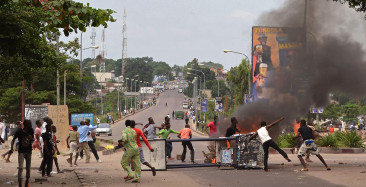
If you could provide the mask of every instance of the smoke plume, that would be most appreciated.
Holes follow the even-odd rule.
[[[283,116],[287,119],[274,128],[274,134],[280,134],[281,131],[290,131],[294,122],[296,117],[306,117],[311,106],[326,107],[329,103],[329,94],[333,92],[338,92],[350,94],[356,96],[366,96],[366,81],[364,81],[366,70],[365,50],[366,35],[364,34],[366,29],[366,21],[363,14],[357,13],[355,10],[336,2],[323,0],[309,0],[308,3],[306,22],[306,35],[307,41],[306,48],[300,52],[295,62],[296,70],[289,72],[277,69],[276,76],[281,75],[280,79],[282,84],[274,86],[273,90],[269,93],[269,100],[264,102],[255,102],[241,106],[233,116],[238,117],[240,131],[251,132],[259,129],[259,122],[263,120],[269,122],[277,119]],[[291,27],[298,28],[304,26],[304,1],[299,1],[287,0],[281,8],[260,15],[256,25],[260,26],[283,27]],[[292,93],[288,87],[282,85],[291,85],[291,80],[295,77],[300,77],[307,80],[306,86],[303,93]],[[230,124],[230,120],[225,120],[220,126],[218,136],[223,135]]]

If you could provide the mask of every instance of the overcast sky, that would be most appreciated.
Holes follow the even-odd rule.
[[[278,8],[285,0],[169,0],[76,0],[85,3],[90,3],[90,7],[105,9],[112,9],[117,12],[113,15],[118,21],[109,24],[105,31],[106,58],[120,59],[122,55],[122,30],[123,10],[126,9],[127,13],[127,57],[143,57],[147,56],[152,57],[156,61],[162,61],[166,62],[172,66],[173,64],[184,65],[195,57],[201,62],[211,61],[223,64],[226,69],[236,66],[241,62],[242,56],[237,54],[229,53],[223,53],[224,49],[242,52],[250,56],[251,46],[251,28],[260,14],[267,11]],[[92,28],[88,28],[85,34],[83,32],[83,48],[91,46],[91,41],[90,37]],[[100,45],[102,30],[101,26],[96,29],[96,44]],[[93,57],[90,49],[83,52],[83,58]],[[61,38],[65,41],[80,36],[80,33],[71,35],[67,38]],[[100,51],[96,50],[96,55]]]

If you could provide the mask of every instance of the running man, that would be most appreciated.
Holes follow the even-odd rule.
[[[165,128],[163,129],[158,133],[156,135],[160,136],[160,134],[162,139],[167,139],[171,132],[172,133],[179,134],[179,132],[177,131],[175,131],[170,128],[171,126],[170,127],[170,122],[166,122],[165,124]],[[169,160],[174,160],[173,156],[172,158],[171,155],[173,147],[172,146],[172,142],[166,142],[166,156],[167,156]]]
[[[262,121],[261,124],[261,128],[250,137],[248,141],[249,142],[255,137],[258,135],[263,145],[264,153],[264,171],[268,172],[270,171],[268,168],[268,151],[269,147],[271,147],[278,151],[288,162],[291,162],[291,160],[289,159],[287,154],[281,149],[278,146],[272,139],[269,135],[268,133],[268,129],[277,124],[284,119],[283,117],[278,120],[268,125],[267,124],[265,121]]]
[[[137,135],[136,140],[137,146],[138,144],[140,159],[141,163],[145,165],[151,169],[154,177],[156,174],[156,172],[155,167],[153,167],[145,160],[142,147],[140,140],[140,138],[142,138],[144,142],[151,152],[154,152],[154,150],[150,145],[148,141],[144,135],[143,134],[141,130],[137,128],[135,128],[136,124],[134,120],[131,120],[131,128],[136,131]]]
[[[131,127],[131,121],[126,119],[125,123],[126,127],[122,132],[122,138],[123,146],[125,149],[121,162],[120,162],[124,170],[128,173],[128,177],[124,180],[127,181],[131,180],[133,179],[132,183],[140,183],[141,170],[141,166],[139,153],[139,149],[136,142],[137,134]],[[135,170],[133,172],[130,166],[130,163],[132,163],[132,165]]]
[[[24,120],[24,123],[22,123],[22,127],[15,132],[14,137],[11,143],[11,149],[9,150],[13,151],[13,148],[15,140],[17,139],[19,140],[18,159],[18,178],[19,186],[22,186],[22,176],[24,164],[24,159],[26,163],[26,177],[25,186],[29,186],[29,181],[31,169],[32,146],[34,139],[34,133],[31,122],[30,120]]]
[[[149,117],[148,120],[148,124],[145,125],[142,130],[147,139],[155,139],[156,137],[156,129],[162,129],[162,127],[155,126],[155,123],[152,117]]]
[[[315,143],[314,142],[313,129],[307,126],[305,120],[301,120],[300,125],[300,129],[299,127],[298,132],[296,135],[293,139],[295,139],[301,135],[302,139],[303,137],[303,142],[298,153],[298,157],[300,161],[304,168],[300,170],[303,171],[308,171],[308,169],[304,160],[302,157],[306,155],[309,151],[312,154],[317,156],[322,163],[323,163],[327,170],[331,170],[331,169],[326,163],[323,158],[320,154]]]

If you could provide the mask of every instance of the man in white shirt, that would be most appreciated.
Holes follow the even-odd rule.
[[[249,138],[248,143],[255,137],[258,135],[263,145],[264,153],[264,170],[267,172],[269,172],[268,167],[268,151],[269,147],[271,147],[278,151],[288,162],[291,162],[291,160],[289,159],[287,154],[281,149],[278,146],[272,139],[269,135],[268,133],[268,129],[277,124],[284,119],[283,117],[278,120],[274,122],[269,125],[267,125],[265,121],[262,121],[261,124],[261,128]]]

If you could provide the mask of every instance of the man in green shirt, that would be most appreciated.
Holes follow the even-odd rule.
[[[160,134],[162,139],[167,139],[170,133],[180,134],[179,133],[178,131],[175,131],[169,128],[172,126],[170,126],[170,122],[165,122],[165,129],[163,129],[156,135],[160,136]],[[166,156],[167,156],[169,160],[173,160],[175,159],[171,157],[171,153],[173,148],[172,147],[172,142],[166,142],[166,147],[165,145],[166,151]]]
[[[131,123],[131,121],[126,119],[125,123],[126,127],[122,132],[122,140],[125,151],[121,161],[121,164],[124,170],[128,173],[128,177],[124,180],[126,181],[134,179],[132,182],[137,183],[141,182],[140,181],[141,171],[141,166],[139,154],[139,149],[137,145],[136,140],[137,135],[135,130],[134,130],[130,127]],[[133,169],[134,167],[135,172],[131,169],[130,165],[128,164],[132,163]]]

